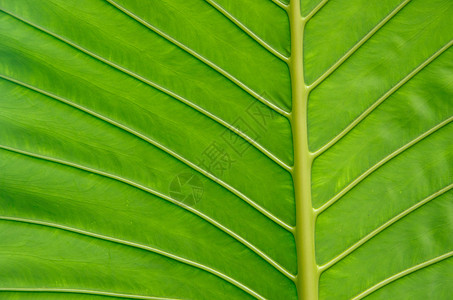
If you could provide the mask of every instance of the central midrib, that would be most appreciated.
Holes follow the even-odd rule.
[[[303,54],[303,38],[305,25],[309,18],[302,18],[301,11],[300,0],[292,0],[288,7],[288,12],[290,24],[291,38],[291,56],[288,63],[291,77],[292,101],[292,111],[290,115],[290,119],[292,131],[294,152],[294,166],[292,173],[295,194],[296,210],[296,227],[295,234],[297,257],[297,272],[296,283],[298,299],[309,300],[314,300],[318,299],[318,286],[319,270],[316,263],[315,252],[314,230],[315,224],[315,213],[312,206],[311,193],[311,167],[313,159],[313,155],[309,152],[308,143],[307,116],[307,103],[309,91],[308,87],[304,81]]]

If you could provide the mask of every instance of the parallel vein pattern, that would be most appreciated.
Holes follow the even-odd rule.
[[[237,128],[218,117],[181,96],[165,88],[160,86],[145,78],[98,55],[82,47],[41,27],[27,21],[6,11],[2,10],[2,11],[19,20],[31,26],[56,38],[63,42],[88,55],[116,69],[161,91],[201,113],[205,116],[210,118],[241,137],[286,170],[291,168],[288,166],[277,157],[251,138]]]
[[[135,240],[131,238],[118,238],[100,233],[103,231],[101,227],[99,230],[76,229],[78,226],[62,225],[62,223],[41,220],[52,220],[54,218],[45,216],[45,212],[37,210],[37,216],[28,216],[20,212],[9,212],[8,210],[2,211],[3,220],[25,221],[30,224],[34,222],[39,224],[83,234],[92,237],[117,242],[129,246],[139,246],[141,249],[152,250],[154,252],[190,265],[213,274],[236,288],[236,290],[220,285],[208,293],[203,289],[192,290],[191,294],[169,293],[176,296],[166,297],[165,291],[172,291],[163,287],[158,287],[155,293],[150,292],[150,296],[145,295],[149,292],[140,293],[140,290],[131,289],[133,285],[127,286],[119,292],[102,292],[101,290],[113,290],[100,284],[98,289],[96,285],[94,289],[89,285],[75,285],[73,281],[71,285],[71,279],[65,279],[68,282],[54,287],[52,285],[38,284],[34,289],[33,285],[24,287],[20,284],[14,287],[14,285],[5,281],[5,286],[0,287],[0,291],[9,293],[15,291],[25,293],[26,292],[61,293],[62,297],[73,297],[69,295],[74,294],[98,295],[133,299],[179,299],[188,297],[196,299],[200,297],[221,298],[224,297],[230,299],[231,297],[238,298],[238,295],[242,295],[239,298],[244,297],[245,294],[257,299],[273,298],[272,294],[281,294],[290,299],[296,290],[291,287],[295,278],[291,270],[287,269],[287,266],[291,266],[287,254],[283,257],[279,254],[275,257],[276,253],[281,251],[270,244],[281,242],[286,240],[290,242],[285,242],[284,248],[290,249],[293,227],[288,221],[274,215],[266,207],[253,201],[247,196],[231,185],[229,177],[222,173],[217,173],[207,166],[201,164],[203,157],[198,161],[191,156],[187,159],[184,154],[180,153],[180,148],[177,150],[172,149],[172,144],[174,141],[155,139],[156,134],[150,131],[148,132],[136,124],[135,120],[132,123],[129,117],[125,118],[120,114],[117,113],[121,111],[112,111],[112,114],[106,113],[106,110],[94,104],[87,105],[87,101],[90,97],[96,98],[99,86],[99,91],[109,91],[103,87],[102,79],[99,82],[95,80],[92,86],[96,87],[91,94],[89,92],[80,98],[79,90],[62,93],[60,89],[49,88],[50,86],[45,82],[48,78],[45,76],[43,82],[36,81],[34,78],[27,78],[27,74],[16,68],[9,69],[5,63],[5,68],[2,68],[0,76],[4,80],[1,84],[1,88],[9,89],[9,95],[14,96],[15,93],[26,96],[32,95],[21,88],[24,88],[65,104],[78,111],[85,113],[133,136],[151,145],[169,156],[172,160],[167,158],[161,164],[163,166],[166,164],[169,166],[169,174],[163,175],[168,180],[167,186],[170,186],[169,194],[172,195],[172,177],[181,176],[173,170],[176,160],[189,168],[184,168],[184,170],[193,170],[193,178],[199,178],[201,181],[198,188],[205,189],[204,194],[214,190],[220,191],[217,196],[212,194],[206,194],[207,200],[203,194],[204,201],[197,205],[200,209],[193,207],[193,204],[186,204],[185,201],[177,198],[178,196],[168,196],[163,189],[164,181],[158,174],[163,174],[161,166],[156,166],[156,174],[150,173],[150,178],[140,178],[140,174],[134,174],[133,168],[139,169],[141,167],[131,166],[131,171],[121,172],[121,160],[129,154],[118,152],[111,158],[120,162],[117,168],[109,166],[104,172],[102,164],[94,164],[92,168],[88,161],[80,160],[78,155],[71,155],[70,144],[68,144],[68,148],[61,148],[60,150],[47,152],[48,146],[44,143],[44,137],[48,135],[46,127],[51,131],[55,130],[48,116],[41,115],[46,125],[30,130],[37,132],[36,141],[42,141],[35,145],[28,143],[22,144],[10,139],[3,139],[1,148],[5,151],[41,159],[41,160],[52,162],[88,172],[82,176],[98,181],[93,175],[99,175],[138,189],[155,196],[184,209],[178,213],[185,216],[188,211],[213,226],[216,229],[204,229],[198,221],[193,224],[193,228],[176,228],[183,235],[193,235],[193,242],[207,245],[208,239],[203,240],[210,235],[213,237],[218,234],[213,235],[219,229],[260,257],[256,262],[260,262],[258,268],[268,270],[261,273],[263,278],[269,278],[263,282],[269,280],[278,283],[275,287],[258,285],[262,280],[248,272],[241,272],[243,275],[236,279],[234,274],[238,274],[237,271],[230,271],[226,266],[229,264],[227,260],[220,268],[210,266],[209,263],[198,262],[198,256],[205,256],[211,247],[202,250],[200,254],[195,255],[194,259],[173,254],[175,250],[181,252],[180,249],[160,249],[159,246],[148,246],[148,244],[129,242],[128,240]],[[232,111],[234,113],[236,110],[241,118],[232,122],[226,118],[219,117],[216,112],[209,109],[209,105],[206,107],[188,99],[192,99],[188,96],[185,96],[180,92],[151,79],[147,75],[141,75],[135,66],[121,63],[108,53],[99,52],[82,41],[75,39],[55,29],[54,25],[45,20],[42,24],[35,16],[31,16],[25,11],[21,11],[19,6],[21,5],[26,9],[25,2],[20,4],[2,3],[2,11],[5,15],[2,15],[2,22],[7,23],[11,20],[7,18],[12,17],[42,32],[50,37],[45,37],[47,44],[42,49],[54,47],[56,49],[66,49],[59,44],[59,41],[79,51],[74,56],[86,60],[83,56],[85,55],[110,67],[120,73],[113,76],[126,79],[131,90],[131,95],[122,99],[132,99],[138,95],[134,90],[145,91],[147,88],[142,83],[160,92],[153,91],[149,101],[156,101],[156,98],[163,97],[163,94],[180,102],[184,105],[179,107],[182,113],[185,112],[189,117],[196,116],[193,120],[194,124],[210,123],[205,121],[205,117],[213,121],[211,126],[217,131],[218,138],[224,146],[231,142],[225,139],[228,135],[239,141],[242,148],[245,146],[248,151],[246,154],[240,148],[233,148],[233,150],[239,153],[230,159],[227,155],[232,155],[230,152],[220,158],[231,165],[228,168],[242,168],[248,164],[247,160],[253,158],[252,168],[257,168],[264,161],[262,157],[270,160],[265,163],[265,169],[274,170],[279,174],[274,178],[288,177],[291,171],[291,160],[288,160],[286,154],[284,158],[280,158],[278,154],[274,154],[273,151],[265,147],[264,144],[259,143],[256,132],[258,130],[261,132],[258,134],[263,135],[262,132],[277,127],[283,128],[288,126],[286,118],[282,119],[281,116],[287,117],[290,114],[266,98],[267,93],[257,92],[239,79],[241,77],[222,67],[224,62],[216,63],[215,59],[207,58],[201,53],[173,37],[171,33],[167,34],[165,29],[160,29],[163,27],[151,23],[144,18],[142,18],[115,1],[107,1],[109,3],[106,7],[101,3],[105,1],[86,1],[86,4],[95,4],[103,9],[111,4],[114,9],[107,12],[114,15],[114,18],[123,20],[129,24],[137,22],[147,30],[149,30],[171,43],[174,46],[195,58],[192,61],[198,65],[200,70],[208,68],[217,73],[216,78],[224,78],[230,81],[235,88],[234,93],[230,93],[233,100],[235,94],[237,94],[236,88],[242,90],[261,104],[258,105],[252,102],[249,106],[241,103],[247,103],[243,99],[238,99],[237,104],[231,104],[235,108]],[[250,210],[247,213],[241,209],[238,214],[245,216],[248,214],[252,219],[248,220],[244,218],[235,227],[240,227],[242,222],[252,224],[250,231],[243,237],[243,233],[249,230],[245,227],[240,230],[242,234],[237,233],[212,217],[210,211],[219,206],[221,201],[231,201],[231,195],[248,200],[250,205],[255,208],[256,212],[266,217],[260,220],[255,218],[259,216]],[[34,69],[40,64],[31,65],[39,60],[35,58],[43,59],[39,50],[31,49],[26,51],[26,43],[20,43],[17,47],[6,42],[1,45],[2,56],[5,52],[9,60],[8,61],[23,61]],[[25,134],[32,123],[29,122],[38,115],[33,116],[33,113],[28,113],[25,115],[25,121],[20,120],[18,123],[14,123],[14,110],[9,107],[9,102],[2,103],[2,106],[8,109],[1,114],[0,121],[2,124],[8,124],[12,119],[12,125],[3,128],[6,130],[3,133],[17,130]],[[267,43],[245,27],[238,19],[232,20],[233,17],[219,5],[213,2],[211,5],[229,20],[231,21],[253,39],[254,39],[272,54],[274,48],[265,46]],[[75,3],[57,1],[50,1],[42,4],[42,13],[45,15],[46,10],[55,4],[55,10],[50,13],[71,13],[69,8]],[[13,199],[16,203],[19,196],[15,196],[15,181],[12,173],[5,174],[9,180],[5,181],[5,185],[0,188],[5,189],[7,198],[1,200]],[[265,222],[273,235],[277,232],[282,237],[275,240],[274,237],[262,237],[255,235],[252,238],[250,234],[262,226]],[[75,123],[74,129],[81,124],[79,113],[71,113]],[[140,121],[147,114],[151,106],[147,104],[142,106],[147,108],[146,114],[141,115],[141,112],[138,115],[129,115],[134,118],[135,117]],[[247,261],[246,257],[251,256],[246,252],[231,254],[237,257],[236,262],[241,260],[241,256],[244,256],[244,261]],[[215,212],[213,215],[225,214],[226,217],[236,210],[236,204],[233,204],[231,211]],[[59,74],[64,74],[62,80],[67,80],[66,75],[72,73],[68,67],[62,67],[63,72]],[[105,71],[108,70],[102,66],[97,70],[100,74],[104,72],[106,77],[115,72]],[[200,84],[200,86],[191,86],[197,89],[205,86],[196,80],[191,82],[188,77],[187,82],[191,85]],[[223,242],[229,249],[232,242],[226,239],[217,241],[220,248]],[[261,250],[249,238],[259,241],[259,245],[271,250],[270,254],[266,250]],[[258,193],[271,195],[265,191],[273,187],[264,181],[262,184],[267,187]],[[44,101],[49,106],[62,107],[36,96],[36,101]],[[283,183],[280,188],[290,194],[291,191],[290,185]],[[86,82],[91,84],[90,79],[85,80],[83,77],[77,76],[77,81],[72,84]],[[244,270],[249,268],[257,270],[253,263],[247,266],[248,263],[242,264]],[[95,146],[97,152],[104,152],[101,140],[98,144],[100,146]],[[206,144],[210,135],[202,136],[198,139]],[[33,33],[21,25],[15,30]],[[194,252],[191,245],[187,251],[188,257],[193,256]],[[169,119],[167,115],[160,119],[165,120],[164,122],[177,123]],[[44,167],[43,172],[56,168],[51,165]],[[26,191],[32,195],[35,193],[41,197],[41,194],[31,189]],[[168,274],[162,274],[162,276],[175,276],[169,268]],[[133,199],[124,198],[124,203],[128,205]],[[265,144],[269,144],[268,136],[262,137]],[[113,226],[120,226],[115,220],[109,221]],[[269,264],[277,273],[272,271],[262,263]],[[146,95],[151,95],[151,92],[144,93],[144,98],[141,101],[147,101]],[[157,115],[160,109],[158,101],[155,105]],[[225,192],[220,190],[224,189],[232,194],[225,198]],[[197,230],[202,230],[203,233],[201,237],[197,237]],[[28,105],[26,100],[20,103],[24,108]],[[76,134],[69,138],[71,140],[80,138]],[[16,157],[11,162],[15,161],[20,162],[23,159]],[[266,177],[259,175],[257,177],[258,182]],[[71,172],[59,167],[59,172]],[[0,33],[11,39],[6,31]],[[88,189],[96,192],[97,187],[94,186]],[[2,158],[10,156],[3,151]],[[181,285],[190,289],[190,285],[183,283]],[[0,164],[9,163],[7,160],[1,160]],[[147,165],[146,168],[153,170],[153,165]],[[176,56],[181,55],[179,50],[173,54]],[[220,124],[226,131],[217,129]],[[62,131],[61,136],[67,135],[66,130]],[[206,148],[202,155],[209,155]],[[54,155],[44,155],[39,153],[53,153]],[[233,173],[238,171],[234,169],[226,171]],[[94,25],[91,21],[87,22],[88,26]],[[175,48],[168,48],[170,54]],[[82,117],[91,123],[95,121]],[[193,114],[190,110],[193,110],[200,114]],[[57,67],[54,77],[60,70]],[[130,194],[129,189],[126,189],[126,195]],[[161,70],[164,74],[166,71],[165,67]],[[126,219],[124,221],[126,223],[133,222]],[[199,282],[201,287],[204,284],[204,281]],[[8,172],[13,172],[14,169],[10,168]],[[119,132],[110,128],[109,131]],[[23,57],[21,57],[20,51],[23,51]],[[105,102],[107,105],[111,106],[110,102]],[[137,288],[141,282],[136,282]],[[181,185],[181,178],[177,178]],[[276,74],[280,77],[285,74]],[[220,95],[226,98],[229,95]],[[154,233],[145,232],[154,236]],[[220,84],[224,79],[218,80]],[[120,17],[124,14],[127,18]],[[169,280],[169,285],[174,284]],[[10,84],[16,84],[17,88]],[[262,107],[268,107],[264,111]],[[78,274],[80,271],[76,271],[74,274]],[[158,296],[164,292],[164,296]],[[231,267],[238,263],[234,262]],[[106,152],[107,156],[112,154]],[[185,278],[190,280],[191,276]],[[179,112],[175,116],[181,115]],[[30,182],[34,184],[32,178]],[[208,203],[213,200],[213,204]],[[115,218],[115,214],[110,213]],[[160,264],[156,262],[156,267]],[[59,154],[58,151],[64,150]],[[134,176],[128,176],[128,173]],[[290,199],[284,200],[290,202]],[[11,226],[4,224],[2,226]],[[163,231],[169,230],[163,228]],[[173,103],[171,106],[176,107]],[[139,83],[133,81],[138,80]],[[29,104],[36,105],[31,102]],[[149,119],[153,123],[153,119]],[[84,129],[80,129],[82,133]],[[79,188],[83,188],[82,184]],[[97,201],[95,197],[93,201]],[[95,225],[93,229],[99,225]],[[245,173],[244,176],[249,176]],[[36,259],[39,259],[37,254]],[[246,98],[250,102],[250,99]]]
[[[264,48],[274,55],[280,59],[285,62],[288,62],[288,57],[286,57],[273,48],[254,33],[243,24],[227,11],[214,1],[212,0],[204,0],[210,4],[232,22],[235,24],[242,30],[252,38],[259,44]],[[288,112],[283,112],[283,114],[288,115]]]
[[[308,123],[311,154],[314,160],[312,170],[312,186],[313,208],[316,215],[316,256],[319,278],[319,299],[382,299],[390,297],[408,297],[415,300],[433,296],[431,287],[438,281],[436,296],[440,299],[448,294],[449,286],[440,279],[448,275],[447,266],[423,273],[418,279],[402,281],[398,280],[415,271],[450,257],[451,245],[451,196],[453,167],[452,144],[448,140],[452,132],[453,106],[450,100],[453,94],[453,76],[451,66],[453,35],[446,29],[452,25],[446,14],[453,12],[453,6],[447,1],[384,1],[379,8],[368,2],[358,0],[348,3],[347,9],[341,1],[319,1],[316,16],[306,15],[311,19],[306,28],[305,53],[306,80],[309,92],[308,107]],[[327,27],[331,21],[336,27],[337,40],[320,25]],[[414,288],[411,284],[422,279],[433,284]],[[344,7],[344,21],[335,12]],[[324,62],[320,63],[323,58],[334,63],[325,68]],[[328,44],[330,48],[320,48]]]
[[[190,48],[179,42],[170,36],[166,34],[157,28],[126,9],[114,1],[110,0],[105,0],[118,9],[138,22],[182,49],[192,55],[196,58],[212,68],[230,80],[239,87],[251,95],[255,98],[269,107],[275,111],[287,117],[288,112],[286,112],[272,103],[268,100],[264,98],[232,75]],[[251,36],[255,36],[253,33]],[[248,138],[248,140],[254,141]],[[261,41],[258,37],[257,39]]]
[[[115,238],[104,236],[94,233],[88,232],[81,230],[61,225],[42,222],[33,220],[29,220],[18,218],[0,216],[0,220],[4,220],[11,221],[33,224],[55,228],[79,234],[88,236],[94,238],[103,240],[145,250],[156,253],[169,258],[189,265],[203,270],[213,274],[219,277],[237,287],[254,296],[259,299],[265,299],[258,294],[254,291],[233,279],[224,274],[209,267],[166,252],[161,250],[128,241],[120,240]]]
[[[54,158],[48,157],[33,153],[31,153],[21,150],[12,148],[4,145],[0,145],[0,149],[2,149],[52,162],[76,168],[91,173],[109,178],[121,182],[149,193],[178,206],[190,212],[204,220],[223,231],[250,249],[293,281],[294,276],[271,258],[260,250],[255,246],[234,232],[208,216],[197,210],[166,195],[130,180],[116,175],[84,166]]]

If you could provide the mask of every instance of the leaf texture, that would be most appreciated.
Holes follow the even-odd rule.
[[[449,0],[321,0],[282,1],[278,0],[165,0],[159,1],[119,0],[0,0],[0,269],[0,299],[350,299],[447,299],[452,292],[453,232],[453,78],[453,2]],[[313,285],[308,284],[310,275],[300,271],[311,258]]]

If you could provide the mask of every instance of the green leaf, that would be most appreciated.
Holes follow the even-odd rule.
[[[449,0],[307,0],[286,2],[279,0],[0,0],[0,299],[309,299],[448,299],[453,292],[453,49],[453,2]]]

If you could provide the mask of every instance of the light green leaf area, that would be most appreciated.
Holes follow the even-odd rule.
[[[298,1],[259,0],[0,0],[0,299],[52,300],[165,299],[448,299],[453,292],[453,20],[452,0],[305,0]],[[305,269],[308,254],[316,264]],[[304,152],[308,163],[298,161]],[[307,221],[300,216],[311,216],[314,222]],[[308,285],[310,272],[315,281]]]

